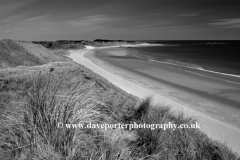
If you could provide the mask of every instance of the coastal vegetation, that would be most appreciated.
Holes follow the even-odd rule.
[[[215,160],[233,160],[240,159],[237,154],[232,151],[227,146],[211,139],[205,134],[198,129],[178,128],[174,130],[170,129],[164,130],[160,128],[152,130],[148,128],[136,128],[131,130],[128,128],[67,128],[65,124],[82,124],[86,127],[89,123],[96,124],[129,124],[133,123],[142,124],[162,124],[170,122],[177,124],[191,124],[197,121],[184,113],[172,113],[169,106],[151,104],[151,98],[147,98],[143,100],[127,93],[109,82],[104,78],[83,66],[75,63],[68,58],[47,49],[42,46],[26,42],[5,40],[0,47],[1,64],[9,64],[0,69],[0,159],[51,159],[94,159],[109,160],[148,159],[153,160],[161,159],[180,160],[193,159],[200,160],[204,159]],[[17,56],[34,57],[36,61],[26,58],[12,60],[16,53]],[[7,58],[5,54],[9,54]]]

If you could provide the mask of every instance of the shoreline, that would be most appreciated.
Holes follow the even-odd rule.
[[[139,59],[136,59],[128,49],[118,48],[120,49],[114,49],[96,50],[96,53],[86,57],[89,58],[96,64],[105,69],[127,80],[129,80],[145,88],[170,99],[183,105],[189,106],[191,108],[199,112],[206,114],[240,129],[240,111],[238,107],[240,104],[237,93],[232,93],[231,90],[235,88],[239,88],[239,85],[235,84],[230,84],[226,82],[219,80],[211,79],[189,73],[184,70],[177,70],[171,67],[165,66]],[[222,93],[223,90],[225,90],[224,94],[218,95],[217,93]],[[121,53],[117,55],[116,53]],[[231,96],[228,98],[226,97]]]
[[[138,44],[132,44],[118,45],[110,46],[96,47],[85,45],[86,49],[87,50],[91,50],[96,49],[100,50],[101,49],[112,48],[127,47],[139,47],[154,46],[163,46],[163,44],[153,44],[145,43],[142,43]]]
[[[200,130],[201,130],[208,134],[212,139],[216,139],[221,142],[225,142],[228,138],[228,146],[240,154],[240,131],[237,127],[230,126],[226,123],[220,121],[191,109],[175,102],[163,96],[153,92],[148,89],[138,85],[128,80],[124,79],[119,75],[110,72],[102,68],[91,60],[95,59],[96,61],[96,57],[93,57],[94,52],[93,48],[88,48],[84,50],[70,51],[71,53],[70,57],[76,62],[83,65],[109,80],[112,83],[122,89],[138,97],[143,98],[150,95],[154,95],[154,102],[170,106],[172,110],[178,111],[182,111],[187,114],[197,118],[202,125]],[[108,48],[107,46],[103,48]]]

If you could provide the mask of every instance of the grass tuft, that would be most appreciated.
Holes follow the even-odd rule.
[[[46,75],[40,74],[33,79],[31,88],[26,90],[21,104],[16,106],[12,105],[7,106],[8,109],[1,115],[0,123],[5,125],[0,127],[0,132],[1,136],[0,141],[0,147],[3,152],[1,155],[6,159],[21,157],[24,159],[32,158],[41,159],[88,159],[90,156],[93,159],[98,159],[103,156],[105,157],[114,157],[122,150],[115,144],[121,142],[111,140],[113,130],[104,130],[100,128],[81,129],[77,128],[57,127],[60,122],[61,126],[67,124],[82,124],[86,126],[89,122],[101,124],[104,123],[115,123],[115,121],[111,115],[111,111],[104,105],[99,105],[98,101],[95,99],[97,90],[94,86],[94,83],[89,83],[85,84],[77,83],[68,84],[68,75],[61,74],[56,77],[50,74]]]
[[[167,159],[174,160],[176,159],[181,160],[192,159],[227,160],[233,160],[237,159],[236,153],[233,153],[227,146],[216,141],[214,141],[209,138],[197,128],[178,128],[174,130],[170,129],[156,128],[152,130],[148,128],[140,128],[136,130],[138,138],[135,142],[131,143],[133,147],[131,156],[140,159],[160,159],[164,160]],[[134,121],[140,124],[166,124],[170,122],[177,125],[184,124],[195,124],[196,120],[189,116],[183,113],[175,114],[171,113],[169,107],[158,105],[152,105],[149,97],[140,104],[140,108],[136,110],[133,120]]]

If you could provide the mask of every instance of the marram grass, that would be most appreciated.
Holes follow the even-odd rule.
[[[83,124],[96,123],[100,124],[105,123],[142,123],[155,124],[172,122],[178,124],[184,123],[189,124],[195,122],[194,119],[182,113],[177,115],[170,112],[170,108],[165,106],[151,104],[151,98],[147,98],[136,108],[128,104],[128,100],[120,96],[114,96],[114,92],[103,93],[100,99],[99,94],[103,91],[98,87],[94,81],[71,81],[71,77],[68,73],[52,74],[42,74],[40,73],[30,81],[21,96],[21,100],[16,101],[13,99],[8,103],[4,104],[5,108],[0,117],[0,159],[28,159],[41,160],[39,159],[60,160],[64,159],[73,160],[77,159],[106,160],[125,160],[138,159],[163,160],[167,159],[172,160],[202,160],[206,159],[217,160],[236,160],[238,156],[224,145],[212,140],[197,129],[185,129],[167,130],[157,129],[153,130],[149,129],[134,129],[130,131],[126,129],[110,129],[106,130],[99,128],[84,129],[76,128],[57,127],[59,123],[63,124]]]

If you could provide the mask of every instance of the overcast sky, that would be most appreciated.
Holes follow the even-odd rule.
[[[215,40],[240,40],[240,2],[234,1],[183,1],[139,0],[113,0],[109,1],[103,0],[0,0],[0,39],[8,38],[22,40],[58,40],[67,39],[80,40],[84,39],[88,40],[99,39],[115,39],[138,40],[206,40],[212,39]]]

